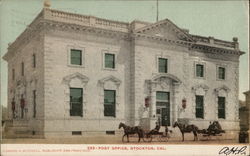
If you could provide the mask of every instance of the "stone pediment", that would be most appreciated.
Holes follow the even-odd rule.
[[[189,41],[193,41],[193,39],[191,35],[190,35],[184,30],[178,27],[173,23],[170,20],[166,19],[161,21],[160,21],[135,30],[134,33],[140,33],[149,35],[154,36],[171,39],[174,40],[180,40]]]
[[[210,87],[205,84],[200,84],[196,85],[192,87],[192,91],[197,95],[205,95],[209,89],[209,88]]]
[[[197,85],[192,87],[192,90],[197,91],[195,90],[202,89],[206,91],[210,88],[205,84],[199,84]]]
[[[226,92],[230,92],[230,88],[225,85],[224,85],[220,87],[215,89],[214,91],[217,92],[221,92],[219,91],[224,90]]]
[[[182,83],[180,79],[174,75],[167,73],[160,73],[162,74],[158,74],[154,76],[153,76],[152,80],[156,82],[159,81],[157,82],[164,80],[165,79],[169,79],[173,81],[173,82],[178,84]]]
[[[63,78],[63,83],[67,84],[68,86],[72,80],[76,79],[80,81],[82,82],[80,83],[86,84],[89,80],[87,77],[77,72],[76,73],[69,75]]]
[[[120,80],[117,78],[111,75],[109,76],[108,76],[100,80],[99,81],[100,84],[104,84],[106,82],[111,81],[115,83],[116,85],[120,85],[121,84],[121,80]]]

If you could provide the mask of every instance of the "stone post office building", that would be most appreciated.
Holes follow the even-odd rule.
[[[15,133],[24,131],[45,137],[81,135],[89,133],[116,133],[120,122],[124,122],[129,125],[140,125],[146,129],[154,128],[156,120],[163,126],[171,126],[176,121],[194,124],[201,128],[207,128],[210,121],[218,120],[226,131],[235,131],[239,129],[239,121],[238,112],[239,104],[238,100],[239,74],[239,56],[245,52],[240,51],[237,38],[233,38],[232,41],[225,41],[210,37],[206,37],[190,34],[188,30],[180,28],[167,19],[153,23],[134,21],[130,23],[114,21],[91,16],[87,16],[55,10],[45,7],[41,12],[18,38],[10,45],[4,58],[8,63],[8,104],[9,118],[14,120],[7,126]]]

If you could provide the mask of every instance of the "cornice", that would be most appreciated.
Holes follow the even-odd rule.
[[[153,35],[149,35],[140,33],[135,33],[131,34],[131,37],[135,39],[143,39],[151,41],[154,41],[158,43],[168,43],[168,44],[180,46],[189,48],[190,51],[196,50],[197,51],[205,53],[218,54],[227,54],[236,55],[238,56],[244,54],[244,52],[237,50],[228,48],[224,48],[214,45],[198,44],[200,43],[195,42],[191,42],[180,40],[175,40],[162,37]]]
[[[46,30],[48,31],[52,28],[65,31],[83,32],[85,32],[93,34],[100,36],[109,37],[119,38],[128,39],[129,37],[129,33],[127,33],[119,31],[115,31],[99,28],[89,26],[85,26],[74,24],[65,23],[61,22],[57,22],[49,20],[44,20],[43,22]]]
[[[143,39],[151,41],[154,41],[160,43],[166,43],[174,45],[176,45],[184,47],[190,47],[192,44],[192,42],[185,41],[181,40],[174,40],[163,37],[153,35],[149,35],[140,33],[135,33],[131,34],[131,37],[135,39]]]
[[[142,28],[132,32],[130,28],[131,24],[124,22],[115,21],[103,19],[92,16],[87,16],[76,14],[45,8],[38,15],[26,29],[17,38],[8,48],[8,52],[4,56],[3,58],[8,61],[11,56],[13,56],[16,51],[21,49],[31,41],[35,36],[39,36],[42,31],[50,31],[50,28],[53,28],[65,31],[85,32],[96,35],[106,37],[117,38],[127,40],[141,39],[155,42],[161,44],[169,43],[168,44],[187,48],[191,51],[196,51],[204,53],[217,54],[227,54],[239,56],[245,53],[241,51],[240,52],[237,38],[233,38],[233,42],[231,42],[215,39],[212,37],[205,37],[192,35],[187,33],[178,27],[173,23],[169,20],[165,19],[165,20],[154,23]],[[175,32],[180,35],[184,35],[185,39],[174,40],[159,36],[145,34],[143,31],[149,29],[160,26],[160,25],[165,24],[171,25]]]
[[[194,50],[207,53],[213,53],[222,54],[226,54],[239,55],[237,56],[244,54],[244,52],[237,50],[226,48],[219,47],[214,45],[207,45],[203,44],[195,43],[190,47],[190,50]]]

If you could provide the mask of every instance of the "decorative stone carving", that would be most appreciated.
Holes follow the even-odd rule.
[[[121,82],[122,81],[117,78],[111,75],[109,76],[104,78],[100,80],[99,81],[99,82],[103,87],[105,83],[109,81],[110,81],[114,82],[117,88],[120,86]]]
[[[99,97],[100,97],[99,99],[101,107],[99,107],[99,110],[100,112],[104,112],[104,90],[107,89],[115,90],[116,92],[116,117],[119,118],[120,116],[119,111],[120,113],[121,107],[120,105],[121,101],[120,92],[119,87],[121,83],[121,82],[122,81],[117,78],[111,75],[106,77],[105,77],[99,80],[98,82],[100,90],[99,91]]]
[[[162,74],[158,74],[151,79],[154,81],[156,81],[160,78],[161,81],[163,78],[168,78],[172,80],[173,80],[174,84],[175,83],[181,84],[182,82],[179,78],[171,74],[167,73],[160,73]]]
[[[226,119],[227,118],[229,114],[228,100],[227,96],[228,98],[228,93],[231,91],[230,88],[225,85],[222,85],[222,86],[215,89],[214,88],[215,96],[215,100],[216,106],[215,104],[217,117],[218,117],[218,103],[217,105],[218,101],[218,97],[226,97],[225,103],[225,107],[226,111],[225,110],[226,115]]]
[[[65,92],[64,90],[65,96],[65,100],[64,98],[65,106],[65,114],[66,112],[69,116],[69,108],[70,110],[68,103],[70,102],[69,95],[70,97],[70,92],[69,88],[72,87],[82,87],[83,89],[83,116],[85,116],[87,112],[87,108],[86,93],[85,91],[86,85],[89,80],[87,77],[77,72],[77,73],[72,74],[65,77],[63,79],[62,83],[65,84]]]
[[[192,90],[195,94],[196,95],[205,95],[209,88],[206,84],[200,84],[195,86],[194,87],[193,85]]]
[[[149,95],[151,100],[149,112],[150,119],[154,122],[157,120],[156,119],[156,91],[160,91],[160,90],[164,91],[168,91],[172,93],[172,97],[170,100],[174,102],[172,104],[171,102],[171,107],[172,111],[171,116],[171,120],[170,122],[176,121],[178,117],[178,110],[177,105],[179,94],[179,87],[182,82],[179,78],[171,74],[167,73],[161,73],[154,76],[153,76],[151,80],[146,80],[145,82],[147,87],[150,91],[149,90],[150,95]],[[150,125],[154,125],[154,123],[153,124]]]
[[[185,32],[181,29],[179,28],[169,20],[167,19],[160,21],[154,24],[151,24],[139,29],[138,29],[133,32],[139,33],[143,33],[154,30],[154,29],[158,29],[157,30],[162,27],[168,27],[166,28],[164,29],[172,30],[172,34],[173,32],[175,36],[176,35],[179,39],[187,41],[193,41],[193,40],[192,36],[191,36]]]
[[[79,73],[75,73],[73,74],[72,74],[63,78],[63,83],[69,86],[71,86],[71,83],[78,83],[76,81],[78,80],[82,83],[80,84],[86,85],[86,84],[89,80],[87,77]]]
[[[226,96],[226,94],[227,94],[231,91],[229,87],[228,89],[228,87],[224,85],[220,87],[215,89],[214,90],[217,96]]]

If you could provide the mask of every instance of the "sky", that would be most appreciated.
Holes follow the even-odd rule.
[[[245,100],[244,92],[249,90],[249,79],[248,52],[249,34],[248,29],[249,25],[248,4],[246,0],[226,1],[198,1],[175,1],[159,0],[159,20],[165,19],[167,18],[181,28],[189,29],[189,33],[204,36],[212,36],[219,39],[231,41],[233,37],[238,37],[239,41],[240,49],[247,53],[240,57],[239,93],[239,97],[241,100]],[[156,22],[156,0],[119,0],[115,1],[109,0],[91,0],[51,0],[51,8],[80,14],[96,16],[102,18],[127,22],[130,22],[136,19],[149,22]],[[13,42],[17,37],[36,16],[43,9],[43,0],[27,0],[23,1],[17,0],[0,0],[0,35],[1,67],[1,104],[6,105],[7,103],[7,63],[1,58],[7,51],[8,43]]]

